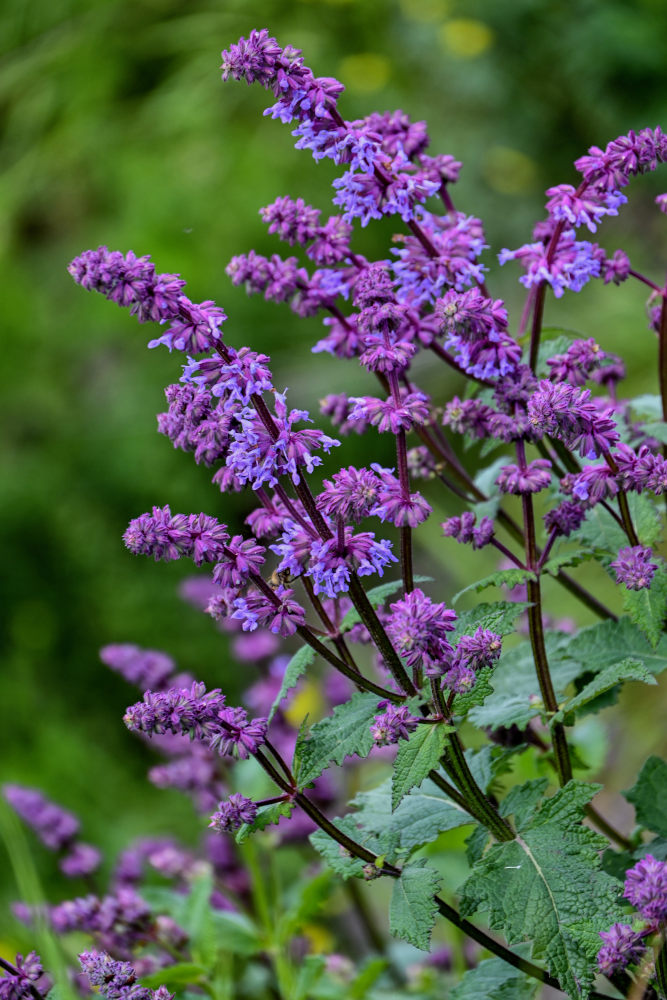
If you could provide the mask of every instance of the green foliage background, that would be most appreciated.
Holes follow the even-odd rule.
[[[300,195],[326,211],[334,169],[294,150],[288,128],[261,116],[268,97],[258,89],[219,81],[219,51],[254,27],[268,26],[281,42],[299,45],[317,74],[338,76],[348,86],[341,105],[346,118],[397,107],[429,122],[434,151],[452,153],[465,162],[456,205],[483,217],[493,251],[524,242],[542,210],[544,187],[573,179],[572,160],[586,149],[631,128],[659,124],[667,95],[667,10],[661,0],[516,0],[511,5],[479,0],[5,0],[0,14],[2,149],[0,188],[3,362],[0,377],[3,476],[0,484],[2,691],[0,778],[35,784],[85,816],[85,835],[113,852],[131,832],[186,831],[192,814],[180,797],[148,787],[143,777],[150,755],[125,732],[119,717],[132,695],[126,685],[98,664],[97,648],[108,641],[131,641],[169,651],[184,669],[235,692],[226,644],[207,619],[181,604],[176,587],[188,568],[130,558],[119,540],[129,518],[159,502],[180,510],[205,510],[232,521],[247,514],[246,500],[220,498],[206,473],[155,434],[154,415],[163,408],[162,387],[178,378],[180,358],[144,349],[150,335],[125,313],[75,287],[64,268],[75,253],[98,244],[152,254],[161,270],[182,272],[194,299],[215,298],[230,315],[225,334],[237,345],[248,342],[272,356],[278,383],[287,383],[297,404],[312,407],[325,391],[363,389],[363,374],[308,349],[320,334],[320,319],[302,320],[230,286],[223,267],[235,252],[281,252],[258,218],[258,208],[282,194]],[[581,330],[628,359],[628,391],[654,391],[655,343],[646,326],[642,288],[593,286],[550,307],[547,322]],[[637,267],[659,280],[666,260],[665,224],[652,199],[667,186],[664,173],[634,183],[631,206],[604,227],[599,238],[610,251],[622,242]],[[616,744],[614,786],[627,787],[641,755],[656,747],[661,725],[649,692],[631,693],[622,706],[633,711],[630,736]],[[458,551],[455,568],[433,517],[427,566],[445,580],[443,598],[494,567]],[[499,273],[490,252],[491,288],[517,309],[521,291],[511,266]],[[382,257],[394,224],[384,222],[359,236],[359,250]],[[422,365],[423,378],[440,402],[461,388],[445,371],[433,374]],[[346,443],[345,461],[360,457],[359,441]],[[50,879],[52,860],[38,853],[39,870]],[[382,440],[373,455],[391,460]]]

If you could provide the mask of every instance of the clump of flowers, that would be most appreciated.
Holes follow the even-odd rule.
[[[125,726],[167,757],[149,773],[155,785],[185,790],[210,820],[205,863],[218,880],[206,888],[214,911],[265,906],[234,861],[230,842],[276,824],[280,841],[305,835],[344,878],[392,878],[391,932],[427,951],[437,912],[507,963],[509,977],[530,977],[579,999],[590,994],[598,970],[617,982],[628,964],[643,965],[647,938],[663,935],[667,906],[664,863],[648,855],[627,872],[625,894],[643,925],[623,924],[618,882],[599,866],[605,838],[583,825],[584,817],[624,850],[638,847],[590,804],[598,787],[574,778],[569,728],[625,679],[648,682],[666,665],[667,569],[659,552],[667,463],[658,440],[618,394],[626,368],[599,337],[543,342],[544,306],[597,280],[606,285],[633,279],[651,287],[650,325],[667,357],[667,289],[634,269],[625,253],[579,237],[582,225],[591,234],[622,209],[629,181],[667,161],[667,139],[659,127],[628,133],[578,159],[579,183],[549,187],[544,218],[523,247],[499,250],[499,263],[518,263],[527,298],[517,322],[486,284],[492,280],[482,220],[455,207],[452,191],[462,165],[449,154],[430,155],[427,127],[399,111],[344,120],[341,82],[314,74],[298,49],[283,47],[263,28],[222,52],[223,78],[258,83],[273,96],[266,115],[291,125],[297,147],[342,168],[333,183],[333,215],[285,195],[260,210],[269,231],[295,251],[288,256],[238,253],[226,268],[232,282],[303,317],[321,316],[324,333],[312,350],[361,367],[369,388],[362,394],[331,393],[320,407],[342,438],[354,432],[369,442],[366,464],[331,466],[341,442],[318,427],[275,380],[261,342],[237,347],[228,342],[225,311],[211,300],[192,302],[179,275],[160,273],[148,256],[99,248],[79,255],[68,267],[76,282],[164,329],[150,344],[183,354],[183,376],[166,390],[168,410],[158,416],[159,433],[213,471],[216,488],[246,496],[245,530],[205,513],[173,513],[168,503],[131,519],[123,539],[129,552],[159,561],[190,560],[207,574],[185,585],[185,597],[232,635],[238,659],[262,671],[245,696],[250,709],[229,706],[222,690],[178,673],[170,656],[127,643],[104,647],[101,659],[144,693],[125,713]],[[110,892],[68,899],[46,914],[56,931],[87,933],[100,950],[80,955],[88,981],[111,1000],[167,1000],[168,992],[136,983],[177,956],[181,976],[199,946],[170,914],[155,913],[137,890],[147,866],[176,882],[175,894],[188,895],[202,858],[174,843],[148,840],[122,853]],[[93,870],[72,822],[42,801],[14,791],[12,805],[51,847],[71,850],[68,875]],[[440,873],[420,851],[456,825],[473,825],[459,910],[439,895]],[[416,561],[447,566],[457,558],[454,541],[499,560],[499,568],[453,597],[448,573],[435,580],[415,575]],[[367,756],[392,757],[391,778],[356,797],[347,816],[330,818],[351,792],[332,764],[350,769]],[[554,585],[564,588],[600,621],[576,633],[576,622],[555,629],[545,606]],[[355,229],[387,216],[398,231],[382,260],[367,260],[354,244]],[[504,785],[517,754],[543,755],[544,780]],[[423,527],[439,500],[447,512],[436,554],[418,549]],[[300,683],[324,694],[316,722],[293,717]],[[461,608],[461,594],[506,586],[509,599]],[[441,378],[429,394],[419,374],[433,365],[446,365],[460,395]],[[376,433],[391,441],[391,468],[375,462]],[[655,400],[667,422],[667,367],[662,363]],[[599,564],[592,584],[567,570],[590,558]],[[217,996],[207,971],[194,963],[193,984]],[[484,742],[474,750],[463,743],[469,725],[478,728]],[[469,920],[477,911],[489,914],[493,937]],[[270,789],[265,799],[244,783],[250,773]],[[510,943],[531,942],[534,961],[511,951]],[[265,947],[268,963],[285,950],[283,938]],[[595,965],[589,944],[596,931],[604,942]],[[659,954],[654,977],[664,993],[666,975]],[[279,638],[288,640],[291,656],[276,656]],[[283,992],[285,968],[277,964],[274,978]],[[502,993],[525,986],[508,979]],[[488,987],[473,979],[470,996]],[[602,599],[602,578],[615,605]]]

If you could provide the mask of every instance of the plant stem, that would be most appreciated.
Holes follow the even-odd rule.
[[[416,694],[417,690],[402,664],[372,606],[356,574],[352,574],[350,579],[349,594],[354,604],[369,632],[386,665],[400,689],[410,696]],[[392,701],[403,700],[394,695]]]
[[[447,755],[443,760],[443,764],[455,779],[466,800],[466,807],[471,814],[490,830],[497,840],[505,842],[515,839],[515,834],[505,819],[501,817],[486,797],[484,793],[475,780],[466,761],[457,732],[447,733]]]

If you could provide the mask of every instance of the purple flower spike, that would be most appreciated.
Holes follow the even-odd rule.
[[[101,854],[94,846],[81,842],[75,843],[70,851],[60,862],[59,867],[66,876],[71,878],[88,876],[98,868],[101,861]]]
[[[478,525],[476,525],[476,516],[473,512],[467,511],[460,516],[451,517],[441,524],[445,537],[452,537],[458,542],[462,544],[472,543],[473,549],[479,549],[490,543],[494,533],[493,521],[487,516],[482,517]]]
[[[374,742],[379,746],[394,745],[402,739],[408,739],[411,732],[414,732],[418,724],[418,719],[411,714],[406,706],[397,707],[386,701],[381,701],[377,707],[385,709],[382,714],[375,716],[374,721],[370,728]]]
[[[653,926],[664,923],[667,919],[667,862],[659,860],[648,854],[632,868],[626,872],[625,886],[623,895],[634,905],[639,914]]]
[[[18,953],[13,963],[15,975],[3,969],[3,975],[0,979],[0,1000],[24,1000],[34,997],[35,993],[45,996],[50,988],[50,984],[44,975],[40,957],[34,950],[24,957]]]
[[[220,803],[218,809],[211,817],[209,827],[219,833],[236,831],[242,824],[250,824],[255,820],[257,813],[257,805],[251,800],[238,793],[229,796],[227,800]]]
[[[139,985],[137,973],[130,962],[114,960],[108,953],[101,951],[89,951],[79,954],[79,960],[83,973],[91,985],[99,988],[100,994],[108,1000],[173,1000],[173,995],[163,986],[153,990]]]
[[[624,584],[630,590],[640,590],[650,587],[655,572],[658,567],[656,563],[651,562],[652,549],[638,546],[624,548],[619,551],[617,559],[610,564],[616,575],[617,582]]]
[[[39,790],[13,784],[5,784],[2,789],[5,799],[26,824],[32,828],[44,845],[53,850],[62,850],[72,843],[79,830],[79,822],[73,814],[45,798]]]
[[[123,537],[127,548],[135,554],[152,555],[156,561],[161,560],[169,561],[186,556],[192,558],[197,566],[205,562],[215,562],[221,559],[224,553],[224,546],[229,537],[225,526],[212,517],[204,514],[195,515],[173,514],[166,504],[164,508],[153,507],[152,515],[146,513],[131,521]]]
[[[608,975],[625,969],[628,964],[634,964],[639,961],[645,949],[641,935],[628,925],[614,923],[608,932],[599,932],[604,944],[598,954],[598,967],[603,974]]]
[[[161,690],[167,686],[168,678],[175,673],[176,663],[166,654],[159,651],[144,649],[132,644],[111,644],[100,649],[99,656],[103,663],[121,675],[124,679],[142,690]]]
[[[387,631],[399,654],[403,657],[410,668],[423,667],[428,676],[439,676],[451,661],[453,651],[446,634],[454,630],[456,618],[455,612],[446,608],[443,603],[436,604],[417,587],[400,600],[390,605],[392,615],[386,625]]]
[[[536,459],[528,464],[526,468],[522,469],[516,465],[509,465],[501,468],[500,473],[495,482],[501,492],[515,494],[521,494],[536,493],[548,487],[551,479],[551,462],[544,459]]]

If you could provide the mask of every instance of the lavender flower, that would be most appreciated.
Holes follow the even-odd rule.
[[[591,278],[600,276],[604,255],[595,244],[585,241],[575,241],[574,231],[566,231],[561,237],[553,256],[548,256],[544,244],[540,242],[526,244],[513,251],[504,248],[498,256],[501,266],[509,260],[518,260],[527,272],[519,280],[525,287],[530,288],[545,281],[550,285],[556,298],[560,298],[565,290],[580,291]]]
[[[614,216],[618,214],[618,207],[627,202],[627,198],[618,191],[589,189],[580,194],[571,185],[563,184],[548,189],[546,193],[551,196],[545,207],[553,219],[566,222],[575,227],[586,225],[591,232],[596,232],[597,226],[604,216]]]
[[[294,634],[298,628],[305,624],[305,612],[301,605],[293,598],[294,591],[281,585],[274,590],[272,597],[261,591],[254,589],[249,590],[245,597],[239,597],[234,602],[234,610],[231,617],[241,622],[244,631],[253,631],[259,626],[266,626],[272,633],[287,637]],[[214,617],[218,617],[218,605],[214,598],[207,609]]]
[[[632,868],[627,871],[623,896],[634,905],[639,914],[653,926],[664,924],[667,919],[667,862],[658,860],[650,854],[648,854]]]
[[[218,714],[225,707],[225,698],[217,688],[207,692],[203,682],[193,683],[190,689],[184,688],[172,688],[162,692],[145,691],[143,701],[129,707],[124,717],[125,724],[130,731],[143,732],[149,735],[165,733],[184,734],[193,733],[199,739],[206,739],[214,730]]]
[[[593,145],[586,154],[575,161],[575,166],[582,174],[586,182],[601,191],[614,191],[628,184],[631,177],[655,169],[659,162],[664,162],[667,157],[667,139],[659,127],[655,129],[643,129],[638,133],[631,131],[625,136],[620,136],[608,143],[604,151]]]
[[[82,842],[77,842],[72,847],[67,855],[61,859],[59,866],[62,872],[70,878],[89,876],[98,868],[101,862],[101,852],[93,846]]]
[[[317,507],[329,517],[339,517],[346,521],[351,520],[358,522],[369,514],[377,502],[382,483],[377,473],[366,468],[358,469],[350,466],[346,469],[342,469],[333,475],[332,480],[324,480],[323,491],[316,499]]]
[[[485,516],[480,519],[479,524],[476,524],[476,516],[473,512],[467,511],[460,516],[451,517],[441,524],[445,537],[452,537],[458,542],[462,544],[472,543],[473,549],[479,549],[489,544],[494,534],[493,522],[489,517]]]
[[[406,706],[397,707],[386,701],[378,703],[378,708],[384,709],[383,713],[376,716],[370,728],[372,737],[377,746],[382,746],[396,744],[402,739],[408,739],[410,733],[416,729],[419,720],[411,714]]]
[[[630,926],[618,923],[614,923],[608,932],[599,932],[604,944],[597,955],[598,967],[603,974],[610,975],[625,969],[628,964],[634,964],[639,961],[645,949],[641,935]]]
[[[3,969],[3,974],[0,980],[0,1000],[24,1000],[28,997],[45,996],[49,992],[50,984],[44,975],[41,959],[36,952],[32,951],[24,957],[18,953],[13,963],[14,973]]]
[[[215,518],[204,514],[195,515],[173,514],[167,504],[164,508],[153,507],[152,515],[147,513],[131,521],[123,537],[127,548],[135,554],[152,555],[156,561],[161,560],[169,561],[186,556],[192,558],[197,566],[205,562],[215,562],[221,559],[228,536],[225,526]]]
[[[176,669],[176,663],[166,654],[159,651],[145,649],[131,644],[111,644],[101,648],[99,654],[101,661],[106,665],[121,675],[127,681],[143,690],[160,690],[167,686],[168,678],[173,675]]]
[[[517,465],[511,465],[503,466],[495,482],[501,492],[515,494],[523,494],[536,493],[548,487],[551,479],[551,462],[544,459],[536,459],[523,468]]]
[[[620,439],[614,421],[606,410],[599,407],[590,397],[590,390],[577,388],[563,383],[555,385],[547,380],[541,380],[538,389],[528,401],[528,417],[536,432],[556,436],[572,450],[577,449],[583,457],[593,457],[606,452]]]
[[[610,564],[616,575],[617,582],[624,584],[630,590],[638,590],[649,588],[656,570],[658,568],[657,563],[651,562],[652,552],[651,548],[640,546],[622,548],[619,552],[617,559]]]
[[[98,987],[101,994],[108,1000],[173,1000],[173,995],[163,986],[153,990],[140,986],[135,968],[130,962],[116,961],[105,951],[88,951],[80,954],[79,959],[84,974],[92,986]]]
[[[249,799],[238,792],[229,796],[227,800],[219,803],[218,810],[211,817],[209,827],[219,833],[236,831],[243,824],[251,824],[255,820],[257,813],[257,805]]]
[[[417,587],[400,600],[390,605],[391,615],[387,623],[387,631],[397,651],[405,660],[408,666],[413,668],[424,667],[427,676],[439,676],[450,662],[453,650],[447,638],[447,634],[455,629],[456,614],[442,603],[436,604]]]
[[[79,830],[79,822],[73,814],[45,798],[39,790],[15,784],[5,784],[2,789],[5,799],[14,810],[35,832],[43,844],[52,850],[60,851],[67,848],[71,845]]]
[[[376,541],[374,532],[352,533],[352,529],[346,527],[341,544],[336,537],[325,541],[314,540],[310,548],[311,558],[306,574],[313,579],[315,593],[325,592],[329,597],[333,597],[348,590],[351,572],[355,569],[359,577],[376,573],[382,576],[385,567],[391,562],[397,561],[391,550],[391,542],[387,540]]]

